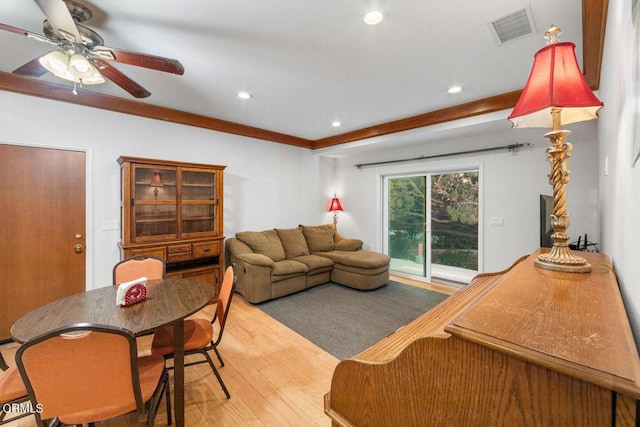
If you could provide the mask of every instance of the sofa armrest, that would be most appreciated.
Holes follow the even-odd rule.
[[[270,258],[265,255],[254,253],[243,253],[241,254],[236,254],[235,257],[238,260],[252,265],[259,266],[271,267],[275,262]]]
[[[359,239],[344,238],[336,242],[335,246],[335,250],[350,251],[354,251],[361,250],[363,246],[363,241]]]
[[[256,304],[271,299],[271,273],[273,261],[264,255],[256,254],[242,254],[235,256],[234,261],[236,268],[237,279],[235,291],[242,295],[249,303]],[[269,259],[270,265],[259,265],[255,263],[256,260],[264,262],[266,264]]]

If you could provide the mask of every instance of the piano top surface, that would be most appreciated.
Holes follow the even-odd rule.
[[[534,265],[534,259],[542,250],[538,250],[507,273],[498,277],[494,286],[480,299],[458,315],[445,329],[453,335],[485,343],[527,359],[544,360],[553,367],[569,373],[595,371],[634,383],[639,384],[640,365],[636,348],[610,260],[606,255],[597,253],[579,253],[592,264],[592,273],[568,273],[545,270]]]

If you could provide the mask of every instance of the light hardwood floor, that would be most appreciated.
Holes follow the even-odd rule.
[[[332,374],[339,360],[245,301],[242,297],[236,294],[230,311],[224,336],[219,348],[226,365],[219,370],[231,394],[231,399],[227,400],[209,366],[205,364],[190,367],[185,370],[185,426],[331,426],[330,419],[323,413],[323,396],[329,390]],[[113,427],[136,426],[141,425],[136,414],[130,414],[97,425]],[[7,344],[0,347],[8,363],[12,362],[16,344]],[[412,284],[450,294],[456,290],[440,286],[413,282]],[[13,427],[30,427],[36,425],[31,416],[9,424]],[[163,400],[156,421],[156,426],[166,426],[166,413]],[[151,337],[139,338],[140,353],[148,353]],[[209,317],[213,307],[208,307],[195,315]],[[410,282],[405,279],[392,277],[396,280]]]

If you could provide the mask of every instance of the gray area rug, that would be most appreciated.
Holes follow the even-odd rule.
[[[391,281],[386,286],[370,291],[362,291],[349,288],[333,283],[323,284],[301,292],[255,305],[274,318],[341,360],[359,353],[424,313],[446,299],[449,295]]]

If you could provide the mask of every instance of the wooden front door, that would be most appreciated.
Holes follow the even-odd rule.
[[[17,319],[32,309],[68,295],[85,291],[85,180],[86,152],[0,144],[0,340],[11,339],[10,328]]]

